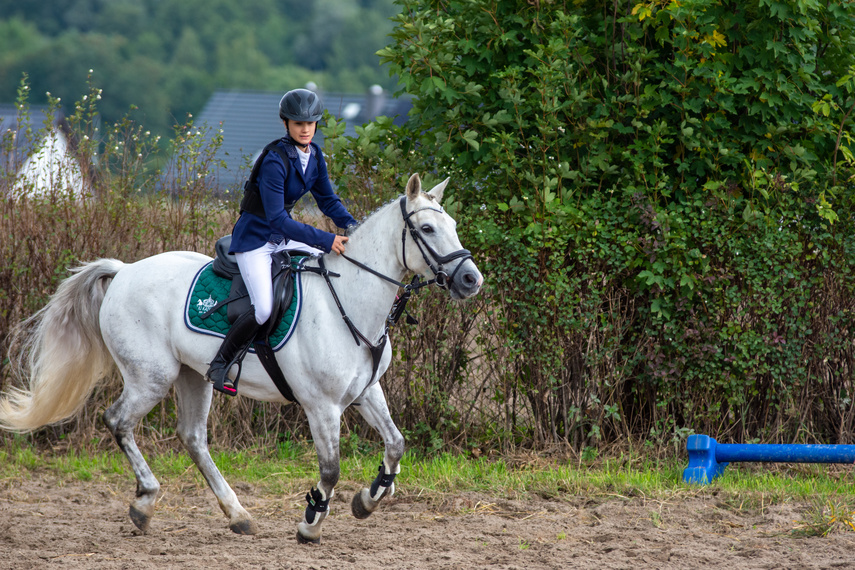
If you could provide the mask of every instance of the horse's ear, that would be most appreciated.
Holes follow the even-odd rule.
[[[441,203],[444,191],[446,187],[450,180],[450,176],[437,185],[427,193],[432,197],[439,203]]]
[[[417,199],[421,192],[421,183],[419,175],[417,173],[413,173],[409,179],[406,186],[406,191],[407,197],[409,201],[413,201]]]

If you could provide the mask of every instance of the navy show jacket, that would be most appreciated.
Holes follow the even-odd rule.
[[[357,223],[344,206],[332,187],[323,155],[316,143],[309,144],[311,155],[304,175],[296,148],[287,137],[277,142],[289,158],[290,166],[286,174],[285,165],[277,152],[266,152],[258,176],[258,185],[267,220],[243,211],[233,228],[230,253],[251,251],[269,242],[279,243],[282,239],[299,241],[329,253],[336,235],[293,220],[285,204],[292,205],[305,194],[311,192],[321,212],[331,218],[338,227],[344,228]]]

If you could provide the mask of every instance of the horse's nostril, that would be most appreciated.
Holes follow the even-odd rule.
[[[463,282],[465,286],[469,289],[474,289],[480,286],[480,280],[478,276],[473,272],[467,272],[463,277]]]

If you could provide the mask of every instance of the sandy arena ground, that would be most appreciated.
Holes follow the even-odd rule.
[[[149,533],[141,535],[126,516],[134,490],[132,480],[114,486],[101,482],[60,483],[54,474],[28,480],[0,481],[0,569],[89,568],[126,569],[219,567],[224,568],[309,569],[336,568],[502,568],[506,569],[573,568],[855,568],[855,532],[838,529],[826,537],[802,538],[793,532],[806,517],[808,503],[734,509],[709,492],[664,502],[618,496],[594,500],[572,495],[561,500],[513,501],[473,494],[452,495],[428,501],[401,490],[366,521],[351,517],[349,502],[357,486],[340,485],[326,521],[321,545],[298,545],[293,537],[304,506],[303,494],[284,497],[269,496],[244,483],[233,485],[243,505],[253,514],[261,531],[253,537],[232,534],[210,491],[196,486],[165,484]]]

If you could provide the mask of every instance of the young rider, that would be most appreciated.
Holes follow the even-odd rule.
[[[286,153],[290,164],[286,165],[278,152],[269,151],[256,159],[262,161],[257,180],[265,218],[243,210],[233,229],[230,253],[234,253],[250,298],[251,308],[235,321],[224,340],[206,375],[207,380],[213,383],[215,389],[229,395],[237,394],[236,388],[228,377],[229,369],[240,357],[259,329],[270,317],[273,305],[273,292],[271,274],[272,254],[279,251],[297,249],[317,254],[333,252],[344,254],[347,237],[326,232],[294,220],[289,213],[295,202],[307,192],[311,192],[320,210],[339,227],[345,229],[357,223],[347,210],[331,186],[324,158],[318,146],[311,142],[325,107],[317,94],[307,89],[294,89],[284,94],[279,103],[279,115],[288,134],[276,143]]]

